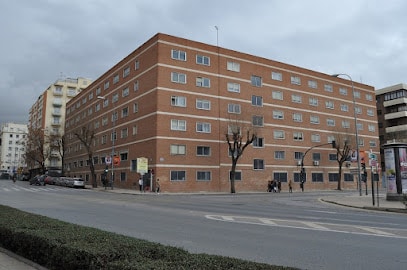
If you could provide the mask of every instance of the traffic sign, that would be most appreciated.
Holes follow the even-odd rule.
[[[105,159],[105,164],[111,164],[112,162],[111,156],[106,156]]]

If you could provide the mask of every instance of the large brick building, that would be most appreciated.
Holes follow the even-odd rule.
[[[122,160],[114,167],[115,187],[133,188],[139,178],[136,168],[136,158],[145,157],[148,161],[148,168],[154,171],[154,179],[159,178],[163,192],[230,191],[229,179],[231,160],[225,138],[229,125],[237,122],[253,128],[258,135],[257,140],[247,148],[238,163],[236,191],[265,191],[269,180],[280,179],[285,187],[287,179],[299,182],[299,162],[306,151],[314,146],[331,142],[336,136],[343,135],[354,139],[354,117],[356,112],[359,129],[360,150],[379,152],[379,148],[374,87],[354,82],[353,89],[351,81],[310,70],[231,50],[159,33],[150,39],[107,71],[67,104],[66,121],[67,148],[65,158],[66,169],[72,174],[90,180],[87,152],[73,133],[84,127],[94,133],[93,153],[98,182],[105,167],[105,156],[111,156],[112,150]],[[304,159],[307,176],[306,189],[336,188],[337,184],[338,166],[334,149],[328,145],[313,148]],[[344,188],[356,188],[356,182],[345,168],[342,179]],[[354,89],[356,109],[354,112],[352,93]]]

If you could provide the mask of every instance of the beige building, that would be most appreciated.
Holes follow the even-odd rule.
[[[337,187],[338,169],[336,153],[328,144],[339,136],[354,139],[354,120],[357,116],[360,150],[379,152],[379,146],[374,87],[295,66],[231,50],[163,34],[157,34],[108,70],[67,104],[66,120],[67,150],[65,163],[72,175],[90,179],[89,162],[86,150],[74,134],[85,128],[96,135],[92,145],[93,158],[99,183],[104,170],[113,153],[120,158],[120,164],[113,165],[115,187],[134,188],[140,175],[137,171],[137,158],[147,157],[149,171],[154,171],[154,175],[144,175],[146,186],[154,185],[155,179],[160,178],[162,192],[230,191],[231,158],[225,139],[231,125],[239,123],[256,131],[258,136],[254,143],[247,148],[238,163],[236,191],[266,191],[268,181],[273,179],[282,181],[284,190],[289,179],[293,180],[295,189],[299,188],[300,172],[299,162],[307,151],[304,161],[306,172],[306,189],[327,189]],[[357,182],[346,168],[342,173],[343,188],[354,189]]]
[[[64,134],[65,124],[65,119],[66,103],[87,87],[92,82],[90,79],[82,78],[73,79],[71,78],[65,78],[63,79],[59,79],[48,87],[38,98],[29,111],[29,123],[28,125],[29,129],[37,130],[41,130],[45,137],[56,136],[61,136]],[[50,157],[45,162],[45,168],[61,168],[62,161],[58,149],[53,148]],[[50,147],[48,140],[44,141],[48,143],[44,147],[45,150]]]

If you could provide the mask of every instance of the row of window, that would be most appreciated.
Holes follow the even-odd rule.
[[[185,51],[177,50],[172,50],[171,55],[172,59],[183,61],[187,61],[187,54]],[[236,72],[240,72],[240,63],[233,61],[227,61],[227,70]],[[197,54],[196,57],[196,63],[209,66],[210,64],[210,57]],[[263,81],[261,76],[253,75],[251,77],[251,85],[257,87],[262,87]],[[186,74],[175,73],[172,81],[182,83],[186,83]],[[283,76],[282,72],[272,71],[271,74],[271,79],[278,81],[283,81]],[[296,85],[301,85],[301,77],[297,75],[291,75],[290,80],[291,84]],[[318,82],[315,80],[308,80],[308,87],[312,89],[318,89]],[[327,92],[333,92],[333,84],[324,83],[324,90]],[[340,87],[338,92],[342,95],[347,95],[348,91],[346,88]],[[355,98],[361,98],[360,92],[355,90],[353,94]],[[369,101],[373,100],[373,94],[366,94],[365,98]]]

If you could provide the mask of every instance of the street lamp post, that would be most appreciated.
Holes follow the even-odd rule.
[[[113,189],[114,179],[114,162],[115,144],[115,123],[116,119],[115,110],[115,106],[113,100],[112,101],[113,108],[112,119],[112,136],[111,134],[112,140],[111,159],[111,189]],[[98,99],[106,100],[106,97],[102,96],[97,96]]]
[[[355,136],[356,141],[357,161],[357,171],[358,181],[359,193],[360,197],[362,195],[361,180],[361,174],[360,176],[361,170],[360,160],[359,141],[358,134],[357,115],[356,107],[355,96],[354,83],[350,75],[341,73],[343,74],[334,74],[331,76],[335,77],[344,76],[348,78],[351,82],[352,92],[353,102],[354,112],[354,116]]]

